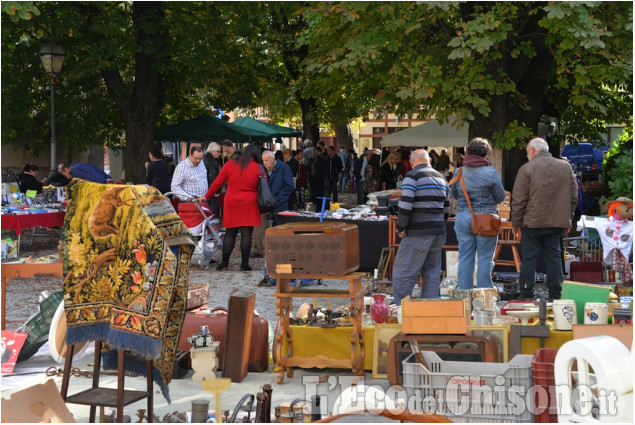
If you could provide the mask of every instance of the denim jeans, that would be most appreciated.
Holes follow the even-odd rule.
[[[560,299],[563,276],[561,257],[561,243],[562,229],[556,228],[533,228],[523,227],[521,241],[522,262],[519,280],[521,293],[522,297],[532,297],[537,263],[537,258],[540,252],[544,253],[544,257],[546,269],[546,283],[549,293],[549,299]]]
[[[445,235],[406,237],[402,238],[396,255],[392,273],[394,300],[396,305],[401,305],[401,299],[411,295],[418,278],[421,274],[422,282],[420,298],[438,298],[441,272],[441,255],[445,239]]]
[[[478,256],[477,284],[477,288],[492,288],[493,286],[491,275],[494,265],[493,258],[497,243],[497,237],[485,237],[474,235],[471,231],[472,217],[470,213],[458,213],[456,217],[455,227],[454,227],[458,242],[459,250],[458,281],[460,289],[472,289],[475,264],[475,257]]]
[[[339,192],[343,194],[344,192],[345,194],[346,187],[350,179],[350,171],[341,171],[338,177],[338,184],[337,184]]]

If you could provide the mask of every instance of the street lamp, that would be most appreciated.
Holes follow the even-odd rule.
[[[63,48],[52,41],[42,46],[39,54],[45,72],[50,76],[51,86],[51,173],[57,169],[56,158],[56,136],[55,113],[55,93],[56,75],[60,73],[62,68],[65,56]]]

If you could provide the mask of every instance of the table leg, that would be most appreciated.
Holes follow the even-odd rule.
[[[362,324],[363,307],[363,298],[358,297],[354,298],[351,298],[350,305],[350,310],[353,321],[353,332],[351,336],[351,361],[352,371],[354,375],[364,375],[363,366],[365,355],[365,349],[364,336]],[[360,349],[360,355],[357,357],[357,349],[358,345]]]
[[[1,330],[5,330],[6,312],[6,289],[9,285],[14,279],[14,277],[8,277],[4,276],[6,277],[2,277],[2,303],[1,305],[2,309],[1,326]]]
[[[287,368],[286,363],[286,358],[292,357],[293,353],[292,336],[290,327],[289,316],[291,308],[291,298],[277,298],[277,313],[280,318],[276,334],[275,336],[277,344],[276,358],[280,376],[276,379],[279,384],[283,384],[285,369]],[[283,359],[282,352],[282,346],[284,337],[287,341],[287,353]]]

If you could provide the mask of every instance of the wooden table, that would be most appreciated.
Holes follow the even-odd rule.
[[[364,371],[365,346],[362,325],[362,319],[364,304],[362,281],[363,273],[352,273],[350,274],[333,276],[308,274],[296,275],[270,275],[277,280],[277,291],[273,295],[277,297],[277,312],[280,318],[279,325],[275,336],[277,344],[276,355],[278,369],[280,374],[277,380],[278,384],[283,384],[285,371],[290,379],[293,375],[292,367],[311,368],[325,368],[329,367],[346,368],[350,367],[354,375],[362,375]],[[350,359],[338,359],[319,354],[312,357],[295,357],[293,351],[293,333],[290,327],[289,316],[292,309],[292,301],[293,297],[314,298],[350,298],[349,310],[353,323],[352,330]],[[301,278],[318,279],[340,279],[349,281],[349,290],[292,289],[290,281]],[[287,353],[283,356],[282,351],[283,339],[286,339],[287,347]],[[315,351],[319,353],[319,347],[315,347]],[[356,354],[359,346],[359,355]]]
[[[2,281],[2,308],[1,329],[5,330],[6,296],[6,289],[11,282],[16,278],[45,277],[63,277],[63,267],[61,262],[57,262],[55,263],[2,263],[1,267]]]

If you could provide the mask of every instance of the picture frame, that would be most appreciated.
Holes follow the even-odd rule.
[[[386,274],[391,252],[391,249],[388,247],[383,247],[379,257],[377,268],[378,273],[377,274],[377,280],[381,280],[385,279]]]
[[[499,357],[503,363],[509,363],[509,336],[510,330],[509,326],[472,326],[471,329],[472,334],[476,336],[484,336],[486,332],[493,334],[497,338],[498,342],[499,350]]]
[[[387,371],[388,351],[390,340],[402,330],[401,324],[376,324],[374,331],[373,353],[372,376],[374,378],[379,378],[388,379]]]

